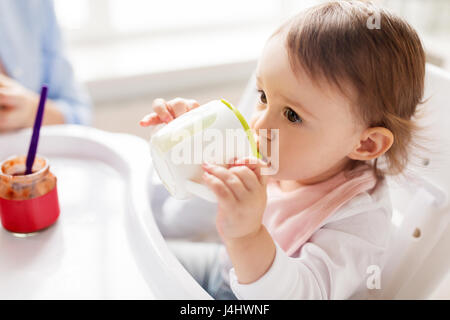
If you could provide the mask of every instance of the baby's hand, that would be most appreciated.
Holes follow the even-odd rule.
[[[140,121],[140,125],[144,127],[155,125],[162,123],[167,123],[184,113],[198,107],[200,105],[197,101],[190,99],[177,98],[167,102],[163,99],[159,98],[153,101],[152,107],[154,112],[147,115]]]
[[[218,198],[218,212],[216,220],[216,226],[218,231],[224,242],[232,241],[246,236],[250,236],[258,232],[262,225],[262,217],[266,207],[267,197],[266,192],[267,180],[267,176],[261,175],[260,168],[268,164],[256,158],[246,158],[237,161],[227,168],[220,166],[209,164],[203,164],[204,173],[203,178],[206,184],[208,185]]]

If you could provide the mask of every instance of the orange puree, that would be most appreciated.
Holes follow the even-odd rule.
[[[44,195],[53,189],[56,184],[56,177],[49,171],[49,167],[46,159],[37,157],[33,165],[32,173],[28,175],[24,175],[26,164],[26,156],[21,156],[8,159],[1,164],[0,179],[0,198],[11,200],[23,200],[35,198]]]

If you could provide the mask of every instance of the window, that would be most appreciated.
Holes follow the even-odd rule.
[[[406,19],[418,32],[424,44],[425,49],[427,53],[427,61],[444,68],[450,70],[450,1],[446,0],[432,0],[428,1],[418,0],[379,0],[384,5]]]
[[[425,37],[437,37],[448,36],[450,28],[450,1],[446,0],[432,0],[428,1],[418,0],[385,0],[381,3],[403,17],[416,28],[421,35]]]
[[[152,1],[146,0],[97,0],[93,1],[85,0],[55,0],[55,8],[61,25],[66,32],[70,43],[83,43],[91,41],[101,41],[116,40],[124,37],[137,36],[148,34],[191,32],[232,28],[241,28],[247,26],[262,25],[279,21],[283,14],[284,4],[288,1],[270,0],[229,0],[225,1],[211,0],[191,0],[187,1],[179,0]]]
[[[170,71],[229,64],[244,61],[256,60],[268,36],[281,21],[298,9],[319,2],[315,0],[304,1],[282,0],[229,0],[225,1],[213,0],[166,0],[162,1],[136,0],[54,0],[56,13],[69,47],[69,54],[74,64],[77,75],[83,81],[91,81]]]
[[[265,41],[272,31],[286,18],[306,7],[325,1],[321,0],[229,0],[225,1],[213,0],[166,0],[162,1],[144,0],[54,0],[56,12],[64,33],[76,71],[81,80],[89,81],[94,79],[129,76],[138,73],[149,73],[167,70],[179,70],[235,62],[240,59],[247,61],[251,59],[256,60]],[[408,20],[418,31],[424,41],[428,56],[443,67],[449,60],[450,0],[372,0],[390,8]]]

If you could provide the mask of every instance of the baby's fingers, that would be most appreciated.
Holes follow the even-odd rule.
[[[268,163],[264,161],[253,156],[246,156],[248,157],[238,158],[240,159],[235,159],[234,164],[237,165],[246,165],[252,169],[260,167],[267,167],[268,165]]]
[[[166,102],[164,99],[159,98],[154,100],[152,106],[153,110],[159,117],[162,121],[167,123],[173,120],[174,118],[170,111]]]
[[[198,107],[200,105],[197,101],[190,99],[177,98],[167,102],[163,99],[159,98],[154,100],[152,107],[154,112],[147,115],[140,121],[140,126],[147,126],[154,125],[162,123],[167,123],[173,120],[183,114],[193,109]]]
[[[243,157],[245,158],[237,159],[233,164],[233,166],[241,166],[243,165],[247,167],[253,171],[256,175],[261,184],[266,184],[267,180],[267,176],[262,174],[261,173],[261,168],[268,168],[269,164],[266,162],[262,160],[255,157]]]
[[[142,119],[140,120],[139,124],[144,127],[155,125],[162,123],[163,123],[158,114],[154,113],[151,113],[147,115]]]
[[[202,166],[205,171],[213,175],[222,181],[231,191],[237,200],[241,200],[248,192],[243,182],[238,176],[234,174],[230,171],[223,167],[211,164],[205,163]]]
[[[225,201],[229,202],[235,200],[234,196],[232,192],[224,182],[217,177],[205,171],[202,176],[204,181],[208,185],[218,198],[219,201]]]
[[[166,104],[171,115],[176,118],[185,113],[199,106],[198,102],[194,100],[185,99],[181,98],[175,98],[175,99],[168,101]]]

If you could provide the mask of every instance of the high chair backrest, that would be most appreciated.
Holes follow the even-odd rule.
[[[374,293],[374,297],[386,299],[419,299],[428,298],[438,284],[445,276],[450,267],[450,259],[445,256],[437,256],[431,251],[442,250],[450,252],[450,243],[444,235],[450,232],[449,227],[450,207],[448,201],[450,190],[450,74],[432,65],[427,63],[424,99],[426,103],[418,107],[423,109],[424,115],[419,121],[424,131],[420,134],[427,139],[418,142],[429,150],[420,152],[414,163],[409,166],[404,176],[400,178],[392,178],[388,179],[394,212],[393,217],[394,230],[388,251],[386,263],[382,273],[380,290]]]
[[[422,152],[401,177],[388,178],[393,209],[393,230],[386,256],[385,264],[382,269],[379,289],[373,289],[371,298],[378,299],[420,298],[424,296],[424,292],[412,292],[408,289],[414,288],[411,281],[421,281],[418,271],[426,272],[428,264],[443,265],[439,268],[434,268],[434,274],[436,278],[443,277],[450,264],[450,259],[433,261],[426,260],[432,250],[439,242],[445,232],[449,233],[448,226],[450,212],[447,197],[450,192],[450,74],[432,65],[427,64],[425,90],[424,98],[426,101],[424,105],[419,107],[424,109],[426,116],[419,121],[426,129],[421,133],[430,140],[424,145],[431,152]],[[253,74],[238,105],[244,116],[249,119],[259,97],[256,88],[254,75]],[[443,246],[448,246],[450,251],[450,243],[444,243]]]

